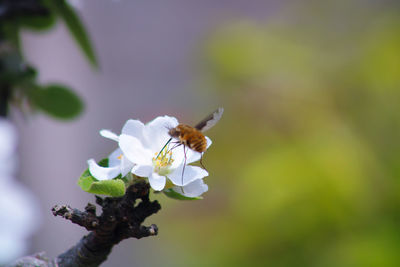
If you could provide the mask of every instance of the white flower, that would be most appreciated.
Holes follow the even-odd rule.
[[[134,174],[141,177],[147,177],[152,188],[157,191],[163,190],[167,183],[167,178],[172,182],[167,185],[175,191],[183,195],[190,197],[197,197],[208,190],[202,179],[209,173],[200,167],[187,165],[200,159],[202,154],[187,148],[185,153],[182,146],[171,149],[175,144],[171,144],[163,148],[170,138],[167,130],[178,125],[176,118],[165,116],[157,118],[145,125],[138,120],[128,120],[125,124],[119,136],[107,130],[102,130],[101,135],[119,142],[119,148],[110,155],[108,168],[98,166],[93,159],[88,161],[90,173],[98,180],[112,179],[119,175],[125,176],[130,171]],[[211,144],[211,140],[206,136],[207,144],[208,148]]]
[[[178,186],[174,186],[172,189],[176,192],[187,197],[197,197],[201,196],[204,192],[208,191],[208,186],[204,183],[203,179],[199,179],[192,182],[187,185],[182,187]]]
[[[27,237],[38,227],[40,215],[38,215],[38,208],[37,203],[32,194],[14,180],[14,175],[16,167],[16,145],[17,143],[16,132],[12,124],[6,120],[0,118],[0,265],[8,263],[26,252],[27,246]]]
[[[125,125],[126,132],[120,135],[119,140],[119,145],[123,153],[131,162],[136,163],[132,169],[132,173],[141,177],[148,177],[151,187],[155,190],[159,191],[165,188],[167,177],[175,186],[187,186],[191,183],[208,175],[208,172],[200,167],[187,165],[200,159],[202,154],[187,148],[185,153],[182,145],[169,151],[168,148],[162,149],[170,138],[167,130],[178,125],[176,118],[167,116],[157,118],[145,125],[141,122],[137,120],[129,120]],[[207,144],[211,146],[211,140],[207,137]]]
[[[120,148],[118,148],[108,156],[108,167],[102,167],[97,164],[94,159],[88,159],[89,170],[92,176],[99,180],[109,180],[114,178],[121,174],[122,177],[126,176],[131,170],[134,164],[125,157],[124,156]],[[117,142],[118,142],[120,137],[108,130],[101,130],[100,133],[103,137],[108,138]],[[125,131],[125,126],[122,130],[123,134]]]

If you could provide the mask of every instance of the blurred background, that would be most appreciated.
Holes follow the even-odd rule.
[[[171,115],[186,123],[193,124],[221,105],[226,110],[220,123],[207,133],[214,143],[204,157],[204,163],[211,175],[205,179],[210,188],[201,201],[180,202],[168,199],[162,195],[152,196],[161,202],[162,210],[147,220],[146,224],[156,223],[160,227],[159,236],[137,240],[126,240],[116,246],[104,266],[384,266],[400,266],[400,76],[400,6],[398,1],[336,0],[319,1],[237,0],[226,1],[204,0],[140,1],[83,0],[74,2],[94,44],[100,66],[97,72],[89,65],[61,22],[49,32],[23,32],[24,56],[39,70],[41,82],[58,82],[71,86],[85,101],[85,113],[76,120],[65,123],[40,115],[26,117],[17,112],[11,114],[19,129],[20,179],[38,197],[42,208],[43,226],[34,236],[30,252],[46,251],[49,257],[55,257],[76,243],[86,231],[63,219],[53,217],[50,210],[54,204],[65,204],[82,209],[88,201],[94,202],[94,196],[84,192],[76,184],[88,158],[102,159],[115,148],[115,143],[101,137],[97,132],[104,128],[119,132],[125,121],[130,118],[148,121],[159,115]]]

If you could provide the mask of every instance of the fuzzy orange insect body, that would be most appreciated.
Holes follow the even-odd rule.
[[[223,108],[219,108],[193,127],[186,124],[179,124],[173,128],[169,128],[168,133],[171,137],[166,143],[158,154],[155,160],[157,160],[164,150],[166,148],[169,153],[178,146],[183,145],[184,147],[184,162],[182,170],[182,183],[183,185],[185,167],[186,165],[186,147],[187,147],[194,151],[201,153],[200,164],[205,169],[202,163],[203,154],[207,149],[207,140],[202,132],[206,131],[214,126],[220,119],[223,113]],[[173,147],[169,149],[168,146],[172,139],[176,140]]]
[[[206,151],[207,147],[207,140],[202,132],[206,131],[214,126],[220,119],[223,113],[224,109],[223,108],[219,108],[197,124],[193,127],[186,124],[179,124],[173,128],[169,128],[168,133],[171,137],[162,148],[158,154],[156,158],[157,160],[165,148],[169,151],[177,147],[178,146],[183,145],[185,154],[185,163],[186,161],[186,152],[185,148],[187,147],[197,152],[202,153]],[[172,139],[175,139],[174,146],[169,150],[168,146]],[[201,162],[201,157],[200,162]]]
[[[174,138],[178,139],[180,144],[182,144],[197,152],[202,153],[206,151],[207,147],[207,141],[205,137],[200,131],[193,127],[185,124],[180,124],[177,126],[169,130],[169,135]]]

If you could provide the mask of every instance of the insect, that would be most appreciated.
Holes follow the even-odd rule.
[[[196,152],[203,153],[207,150],[207,141],[203,133],[211,128],[221,119],[224,109],[220,107],[193,127],[186,124],[180,124],[173,128],[169,129],[168,133],[171,137],[164,146],[158,155],[157,158],[168,144],[170,143],[172,139],[175,139],[174,145],[169,151],[181,145],[185,146],[184,147],[184,168],[186,164],[186,148],[189,148]],[[200,163],[205,170],[205,168],[202,163],[202,157],[201,155]],[[184,169],[183,167],[182,176],[182,181],[183,179]]]
[[[222,116],[223,112],[223,108],[219,108],[204,119],[195,126],[194,127],[184,124],[180,124],[174,128],[171,128],[168,133],[171,137],[171,139],[174,138],[178,140],[178,143],[195,151],[201,153],[205,152],[207,148],[207,142],[205,137],[202,132],[206,131],[211,128],[219,121]]]

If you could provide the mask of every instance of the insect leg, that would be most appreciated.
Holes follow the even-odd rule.
[[[184,148],[183,147],[184,151],[184,163],[182,171],[182,176],[181,180],[182,184],[182,191],[184,194],[183,183],[184,174],[186,163],[186,158],[187,160],[186,153],[186,146],[187,145],[183,144]]]
[[[167,153],[180,146],[182,144],[178,141],[174,142],[171,143],[174,144],[173,147],[167,150]]]
[[[203,157],[204,151],[202,154],[201,152],[200,165],[201,165],[203,169],[207,171],[207,170],[203,164],[202,159],[203,161]]]

